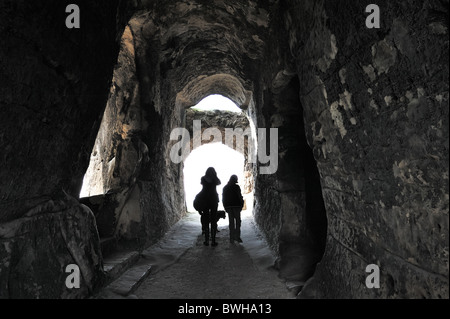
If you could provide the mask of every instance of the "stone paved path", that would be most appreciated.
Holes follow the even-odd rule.
[[[217,236],[218,247],[204,246],[199,217],[197,213],[189,214],[173,227],[159,243],[143,252],[140,264],[146,266],[151,265],[151,272],[133,293],[126,298],[151,299],[294,299],[295,297],[288,289],[284,281],[278,278],[278,273],[273,267],[275,257],[255,227],[251,214],[243,212],[242,221],[242,236],[243,243],[229,243],[228,219],[219,221],[219,232]],[[116,294],[106,289],[102,292],[102,298],[119,298]]]

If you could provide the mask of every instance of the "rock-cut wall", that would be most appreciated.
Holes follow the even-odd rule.
[[[449,141],[448,98],[448,1],[379,1],[381,29],[367,29],[365,21],[368,14],[364,12],[369,1],[288,1],[285,19],[290,41],[290,50],[295,59],[297,72],[300,80],[300,97],[304,110],[306,134],[319,167],[328,221],[328,232],[325,254],[312,279],[302,292],[303,297],[356,298],[448,298],[449,207],[448,186]],[[367,276],[366,267],[370,264],[378,265],[381,275],[379,289],[367,289],[365,282]]]
[[[91,211],[77,201],[90,155],[105,107],[112,76],[112,72],[118,57],[120,38],[128,17],[127,4],[119,1],[76,1],[81,9],[81,29],[67,29],[65,22],[67,17],[66,8],[71,2],[67,1],[6,1],[0,1],[0,28],[2,35],[0,50],[0,142],[1,148],[0,163],[0,298],[80,298],[86,296],[101,285],[103,274],[102,260],[96,223]],[[69,264],[79,264],[84,289],[70,290],[65,286],[66,268]]]

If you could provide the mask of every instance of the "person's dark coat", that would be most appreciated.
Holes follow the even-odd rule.
[[[224,186],[222,196],[222,200],[224,208],[229,207],[240,207],[242,208],[244,204],[244,200],[242,195],[241,192],[240,186],[238,184],[231,182]]]
[[[202,190],[197,195],[194,201],[194,208],[200,212],[209,209],[217,209],[219,198],[216,187],[222,183],[218,178],[214,169],[210,167],[206,172],[206,173],[201,179]]]
[[[205,176],[204,175],[201,179],[201,183],[203,187],[202,191],[203,195],[204,204],[208,206],[209,207],[217,205],[219,201],[219,197],[216,188],[216,186],[220,184],[220,182],[217,178],[215,179],[209,179]]]

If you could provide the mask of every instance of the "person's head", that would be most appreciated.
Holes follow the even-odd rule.
[[[235,184],[238,183],[238,179],[237,175],[232,175],[229,180],[230,185],[231,184]]]
[[[217,177],[217,174],[214,168],[213,167],[209,167],[206,171],[205,176],[212,177]]]

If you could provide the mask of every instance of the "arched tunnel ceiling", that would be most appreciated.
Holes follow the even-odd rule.
[[[228,74],[236,78],[247,87],[251,86],[253,70],[257,69],[263,58],[269,26],[269,14],[264,8],[253,3],[215,1],[211,2],[195,1],[188,3],[165,4],[164,8],[150,8],[135,15],[129,24],[136,39],[136,46],[144,49],[136,49],[147,57],[159,60],[159,72],[163,78],[176,79],[174,84],[176,92],[181,92],[200,76],[210,76],[218,74]],[[230,94],[231,89],[228,85],[221,85],[221,90],[208,92],[222,94],[232,99],[240,106],[244,106],[247,100],[246,93]],[[193,100],[199,99],[195,96]]]

